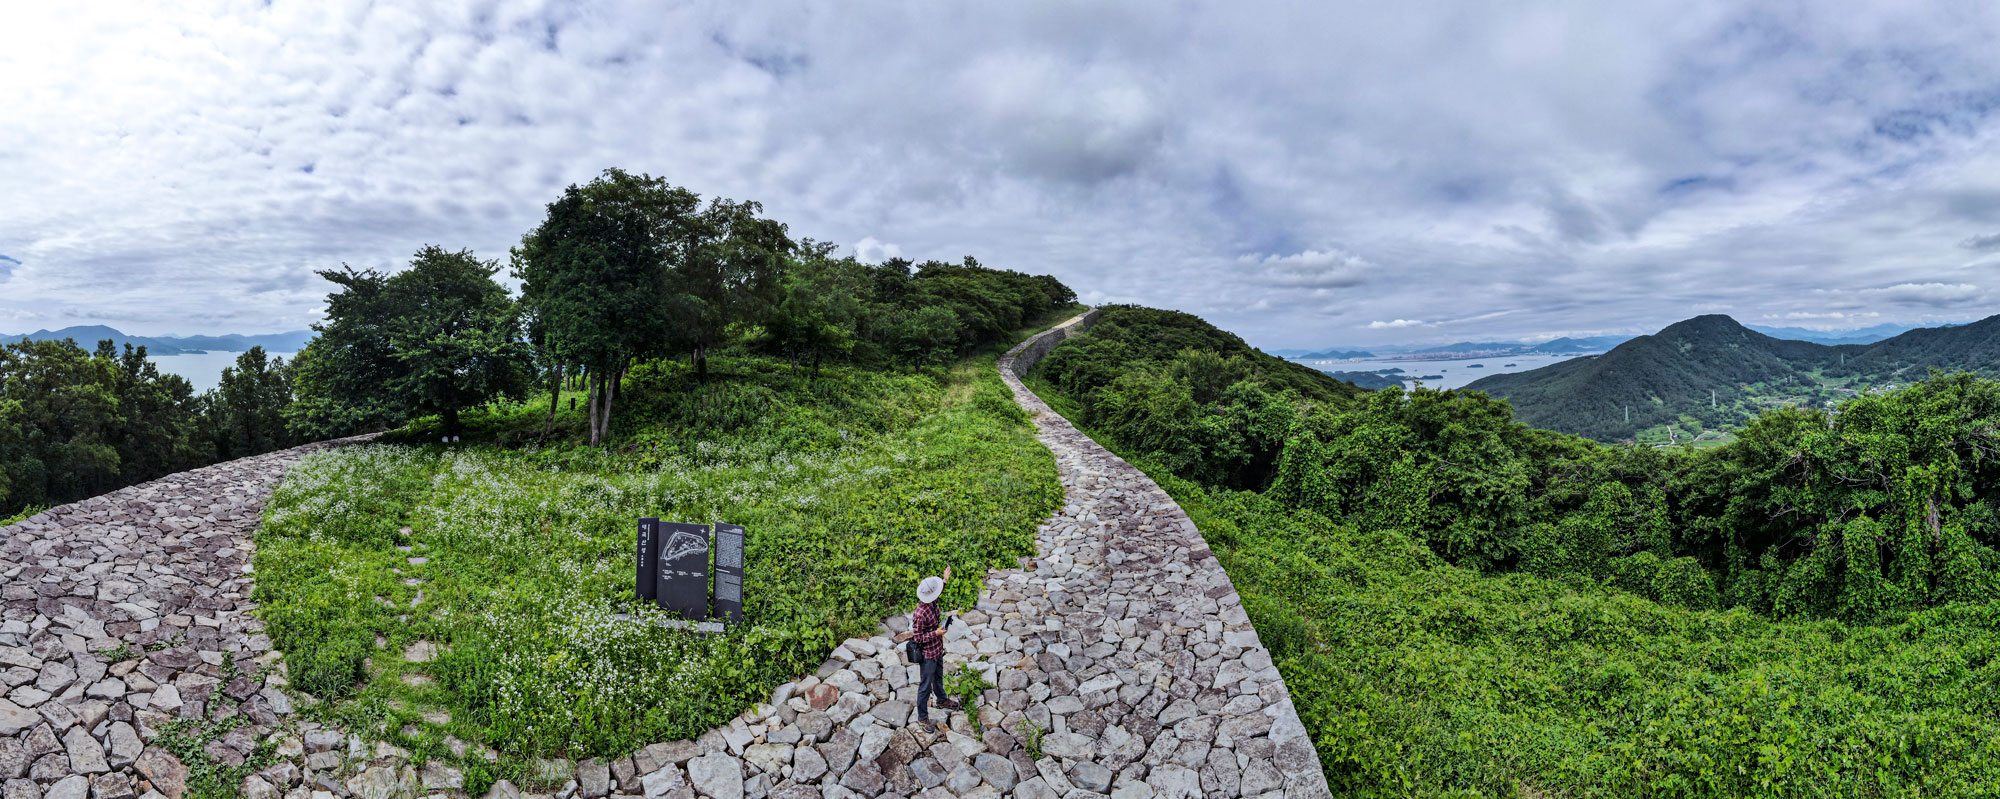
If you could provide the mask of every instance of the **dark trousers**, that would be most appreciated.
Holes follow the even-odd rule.
[[[933,692],[940,703],[949,699],[943,686],[943,657],[938,658],[926,658],[921,662],[919,690],[916,711],[918,721],[929,720],[927,711]]]

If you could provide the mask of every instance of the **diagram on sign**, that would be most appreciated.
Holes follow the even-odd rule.
[[[708,541],[706,536],[678,530],[672,534],[661,549],[660,559],[664,563],[674,563],[683,559],[699,555],[704,556],[702,561],[705,565],[708,548]]]

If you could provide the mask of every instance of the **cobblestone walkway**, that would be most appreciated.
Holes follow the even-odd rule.
[[[984,693],[977,730],[963,713],[948,713],[951,729],[939,735],[913,726],[917,668],[906,664],[890,636],[908,621],[891,618],[878,637],[845,641],[816,675],[778,689],[771,702],[697,741],[655,745],[575,787],[586,798],[612,791],[678,799],[849,799],[853,797],[1023,797],[1031,799],[1174,797],[1330,798],[1317,757],[1267,650],[1261,645],[1229,579],[1192,522],[1150,478],[1084,436],[1022,385],[1017,377],[1058,342],[1095,321],[1091,312],[1031,340],[1001,359],[998,368],[1057,459],[1067,504],[1037,532],[1038,557],[986,575],[984,596],[947,637],[947,669],[969,662],[998,686]]]
[[[908,619],[889,619],[877,637],[845,641],[817,673],[777,689],[770,701],[696,740],[657,744],[614,762],[538,761],[530,784],[495,783],[486,799],[696,799],[852,799],[856,797],[1021,797],[1035,799],[1170,797],[1293,799],[1331,797],[1285,686],[1221,566],[1180,508],[1144,474],[1093,443],[1021,385],[1016,374],[1096,318],[1093,311],[1028,341],[1001,360],[998,368],[1057,460],[1067,502],[1037,533],[1038,556],[987,574],[981,600],[947,635],[947,668],[970,664],[996,685],[981,698],[977,729],[963,712],[931,714],[950,720],[943,732],[913,726],[917,674],[890,639]],[[0,774],[8,799],[184,799],[188,768],[153,739],[174,718],[246,716],[247,722],[205,748],[211,760],[236,765],[261,744],[273,747],[277,760],[240,784],[247,799],[311,799],[464,796],[460,772],[435,761],[417,771],[402,750],[293,720],[280,667],[263,684],[248,677],[279,658],[249,610],[248,549],[264,500],[296,458],[330,442],[196,470],[60,508],[0,531],[0,572],[7,579],[0,630]]]
[[[181,798],[189,772],[172,753],[151,744],[160,729],[176,719],[245,717],[248,721],[207,747],[216,762],[239,764],[294,710],[277,677],[269,684],[250,678],[277,658],[260,622],[249,616],[248,550],[264,502],[290,465],[304,454],[345,442],[325,442],[185,472],[56,508],[0,530],[0,718],[0,773],[5,799],[131,799],[136,796]]]

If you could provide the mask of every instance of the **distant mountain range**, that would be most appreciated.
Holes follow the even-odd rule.
[[[1605,352],[1635,337],[1610,335],[1589,337],[1563,337],[1545,341],[1464,341],[1447,344],[1382,345],[1366,349],[1350,348],[1332,348],[1324,350],[1288,349],[1273,350],[1272,354],[1287,358],[1307,360],[1321,359],[1340,360],[1386,357],[1415,358],[1422,356],[1469,356],[1482,357],[1514,355],[1592,353]],[[1874,343],[1919,328],[1913,325],[1881,324],[1865,328],[1825,331],[1794,327],[1776,327],[1748,325],[1748,329],[1776,338],[1833,345]]]
[[[127,344],[146,347],[149,355],[173,355],[218,351],[241,352],[260,346],[269,352],[297,352],[317,334],[312,330],[304,330],[273,334],[251,335],[230,334],[218,336],[156,337],[131,336],[108,326],[94,325],[90,326],[74,326],[52,331],[46,329],[27,334],[0,334],[0,342],[15,342],[24,338],[37,341],[70,339],[86,349],[94,349],[98,341],[110,338],[120,350]]]
[[[1747,328],[1775,338],[1805,341],[1830,345],[1874,343],[1920,327],[1913,325],[1891,324],[1882,324],[1864,328],[1844,330],[1824,331],[1793,327],[1774,327],[1746,324]],[[1957,325],[1939,325],[1939,327],[1948,327]]]
[[[1808,402],[1852,396],[1826,387],[1908,382],[1921,378],[1932,368],[1970,371],[1991,377],[2000,375],[2000,315],[1962,326],[1912,329],[1885,339],[1863,343],[1826,344],[1773,337],[1744,326],[1726,315],[1707,315],[1676,323],[1653,335],[1636,337],[1600,355],[1576,358],[1530,371],[1487,376],[1465,387],[1511,400],[1518,420],[1530,425],[1610,441],[1628,439],[1638,431],[1690,415],[1712,427],[1742,423],[1775,394]]]

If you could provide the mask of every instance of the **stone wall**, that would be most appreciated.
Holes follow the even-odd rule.
[[[1003,360],[1003,372],[1017,378],[1022,377],[1044,356],[1063,341],[1086,331],[1097,322],[1101,314],[1101,309],[1094,308],[1035,336],[1012,349]]]

